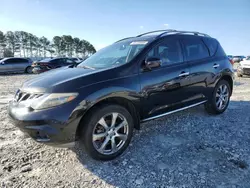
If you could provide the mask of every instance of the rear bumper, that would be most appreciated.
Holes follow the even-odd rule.
[[[79,123],[79,119],[71,117],[71,109],[74,109],[73,104],[66,104],[58,107],[45,110],[35,111],[31,111],[26,108],[18,108],[14,101],[9,103],[8,113],[10,118],[14,125],[20,129],[23,133],[27,134],[37,142],[59,147],[70,147],[74,146],[74,143],[76,139],[76,130]]]
[[[32,72],[36,74],[37,74],[48,71],[49,70],[51,70],[46,67],[34,66],[33,67]]]

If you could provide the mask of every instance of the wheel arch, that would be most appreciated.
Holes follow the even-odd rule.
[[[232,95],[233,87],[233,80],[231,76],[227,75],[223,75],[220,80],[226,80],[229,84],[231,90],[230,94]]]
[[[116,104],[121,106],[127,109],[133,118],[134,122],[134,128],[138,130],[140,129],[140,115],[138,107],[130,100],[124,97],[114,96],[113,97],[109,97],[101,100],[90,106],[83,115],[77,127],[76,132],[76,139],[79,138],[81,132],[84,127],[84,122],[93,111],[97,109],[101,106],[111,104]]]

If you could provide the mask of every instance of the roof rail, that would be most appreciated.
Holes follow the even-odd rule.
[[[200,35],[208,37],[210,37],[210,36],[204,33],[202,33],[194,31],[176,31],[179,33],[184,33],[182,34],[187,33],[188,33],[196,35]]]
[[[164,35],[167,34],[175,33],[176,34],[186,34],[201,35],[207,37],[212,37],[206,34],[194,31],[181,31],[170,29],[166,29],[168,30],[157,30],[144,33],[136,36],[137,37],[139,37],[149,34],[159,32],[164,32],[156,36],[158,37],[155,38],[159,38]],[[128,38],[124,38],[115,42],[116,43],[127,39],[134,38],[136,37],[127,37]]]
[[[157,32],[162,32],[166,33],[169,32],[174,32],[177,30],[168,29],[166,30],[157,30],[144,33],[136,36],[136,37],[140,37],[144,35],[145,35]]]
[[[128,39],[133,38],[135,37],[126,37],[128,38],[124,38],[115,42],[115,43]]]
[[[175,31],[175,34],[189,34],[200,35],[208,37],[212,37],[208,35],[207,34],[194,31],[177,31],[179,30]],[[168,32],[164,33],[163,33],[157,36],[157,38],[162,36],[167,33],[170,33]]]

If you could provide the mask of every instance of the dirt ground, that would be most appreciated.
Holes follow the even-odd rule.
[[[135,133],[130,146],[122,156],[112,161],[106,162],[100,162],[92,160],[83,152],[77,149],[67,149],[50,147],[45,145],[39,144],[27,137],[15,127],[11,123],[8,118],[7,111],[7,103],[13,96],[16,89],[21,86],[24,81],[36,75],[29,75],[13,74],[0,76],[0,187],[81,187],[186,187],[223,187],[227,188],[232,187],[250,187],[250,82],[250,77],[240,78],[236,78],[234,85],[234,90],[229,107],[223,115],[215,116],[208,115],[201,106],[161,118],[157,120],[142,124],[142,130],[133,132]]]

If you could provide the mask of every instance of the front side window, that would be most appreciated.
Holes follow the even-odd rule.
[[[96,69],[108,68],[110,67],[117,66],[128,63],[129,62],[148,44],[148,41],[134,41],[130,39],[129,40],[125,40],[120,42],[115,43],[109,46],[98,51],[93,55],[88,58],[77,66],[78,67],[90,67]]]
[[[203,42],[200,38],[188,38],[186,39],[182,39],[182,41],[184,45],[184,51],[186,56],[186,60],[188,61],[192,61],[202,59],[209,57],[209,53],[207,48]]]
[[[183,62],[183,58],[181,49],[179,41],[177,40],[171,39],[173,40],[166,40],[151,49],[147,55],[147,57],[154,57],[158,58],[162,60],[162,66],[169,65],[177,63]]]
[[[6,64],[9,64],[14,63],[13,60],[14,59],[6,59],[8,60],[4,60],[5,65]]]

